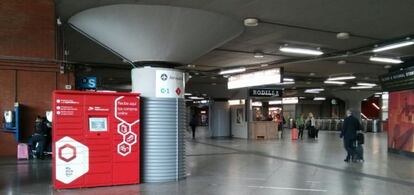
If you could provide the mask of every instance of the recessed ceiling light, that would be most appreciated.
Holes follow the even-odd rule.
[[[397,58],[390,58],[384,57],[372,56],[368,59],[371,61],[379,62],[383,63],[387,63],[398,64],[403,63],[403,61]]]
[[[197,66],[193,64],[188,64],[187,67],[190,68],[195,68]]]
[[[254,55],[255,58],[263,58],[264,56],[264,54],[260,52],[256,52]]]
[[[336,63],[338,64],[342,64],[341,65],[348,63],[344,60],[340,60]]]
[[[357,83],[358,86],[372,86],[373,87],[377,85],[374,83]]]
[[[350,38],[350,34],[346,32],[339,32],[341,33],[337,33],[336,38],[339,39],[344,40],[345,39],[349,39]]]
[[[245,72],[246,70],[246,68],[241,67],[243,68],[238,68],[234,69],[224,70],[219,72],[220,75],[225,74],[229,74],[236,73]]]
[[[351,75],[349,76],[345,76],[331,77],[326,80],[331,81],[346,80],[355,79],[356,77]]]
[[[203,97],[191,96],[187,98],[190,98],[188,99],[197,100],[203,100],[204,98]]]
[[[324,97],[314,97],[315,98],[312,100],[318,101],[322,101],[327,99]]]
[[[296,47],[282,46],[279,50],[286,53],[293,53],[298,54],[311,55],[315,56],[322,55],[323,53],[322,51],[314,49],[297,48]]]
[[[400,42],[387,45],[386,45],[379,47],[376,48],[371,51],[375,52],[378,52],[394,49],[407,46],[412,45],[414,44],[414,40],[411,40],[410,39]]]
[[[185,93],[184,95],[187,96],[191,96],[193,94],[189,93]]]
[[[323,82],[326,84],[330,84],[341,85],[343,85],[347,83],[343,81],[331,81],[327,80]]]
[[[283,82],[291,82],[296,81],[292,78],[283,78]]]
[[[248,27],[251,27],[258,26],[259,22],[257,18],[248,18],[244,19],[244,25]]]
[[[351,89],[369,89],[374,87],[372,86],[365,86],[361,85],[363,86],[353,86],[349,88]]]
[[[307,89],[306,88],[305,93],[321,93],[319,92],[323,91],[325,90],[322,88],[316,88],[314,89]]]

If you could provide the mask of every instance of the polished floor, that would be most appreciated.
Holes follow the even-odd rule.
[[[307,139],[295,141],[290,140],[288,136],[281,140],[263,141],[265,140],[254,141],[235,139],[208,139],[204,128],[199,128],[196,140],[187,139],[187,167],[188,177],[184,180],[176,182],[92,188],[54,191],[51,184],[51,168],[50,161],[16,161],[12,159],[0,159],[0,194],[141,194],[151,194],[155,195],[168,194],[195,194],[200,195],[209,194],[213,195],[230,194],[240,195],[249,194],[255,195],[260,194],[266,195],[275,194],[324,194],[328,195],[339,194],[349,195],[356,194],[376,195],[385,194],[390,195],[405,194],[410,195],[414,194],[414,159],[386,152],[386,135],[382,133],[374,134],[370,133],[366,135],[365,154],[365,163],[347,163],[343,162],[345,154],[338,132],[320,132],[319,140],[311,140]]]

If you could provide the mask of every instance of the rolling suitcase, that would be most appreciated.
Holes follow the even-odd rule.
[[[310,132],[308,132],[309,138],[315,138],[316,134],[316,129],[314,127],[310,127],[308,131]]]
[[[293,140],[297,140],[298,138],[298,129],[296,128],[292,128],[291,133],[291,139]]]
[[[357,161],[359,161],[363,162],[364,160],[364,155],[362,144],[359,144],[357,141],[355,149],[355,155],[354,159]]]
[[[18,160],[23,159],[29,159],[28,150],[28,145],[24,143],[19,143],[17,146],[17,158]]]
[[[364,144],[364,134],[362,133],[357,133],[357,143],[360,144]]]

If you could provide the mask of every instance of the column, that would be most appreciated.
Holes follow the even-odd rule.
[[[184,74],[177,70],[172,69],[144,67],[145,68],[136,68],[132,70],[132,92],[141,93],[141,142],[142,153],[141,160],[141,173],[143,182],[163,182],[174,181],[185,178],[185,152],[184,133],[187,125],[184,95]]]

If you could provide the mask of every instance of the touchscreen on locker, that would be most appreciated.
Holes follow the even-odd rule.
[[[107,120],[107,118],[105,117],[90,117],[89,120],[89,131],[94,132],[104,132],[108,131]]]

